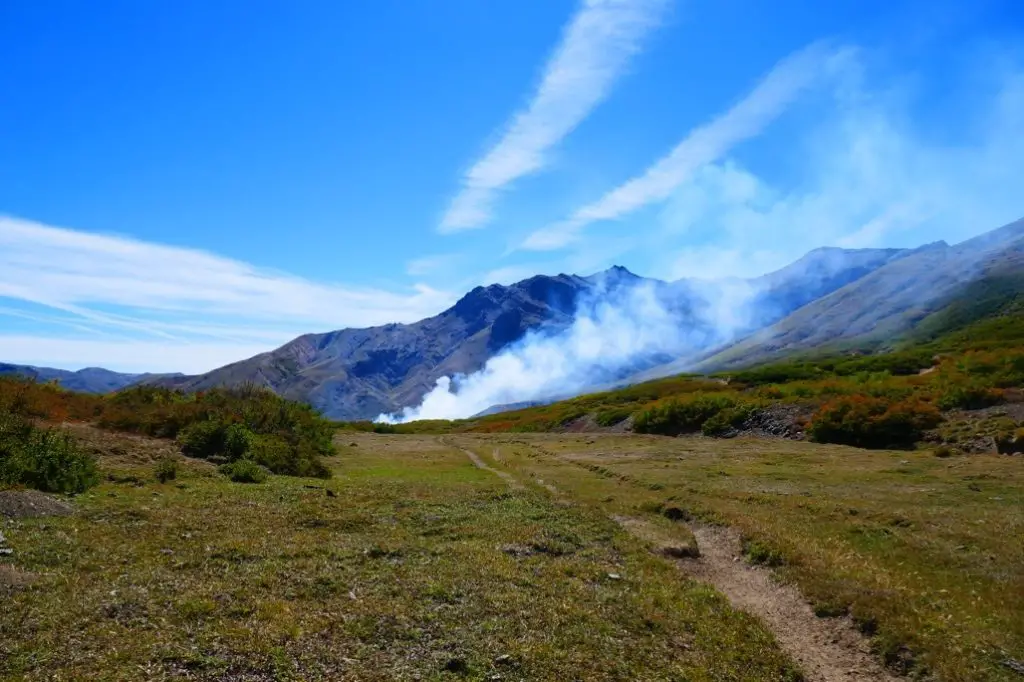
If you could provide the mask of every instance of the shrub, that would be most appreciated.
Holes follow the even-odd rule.
[[[219,467],[219,472],[227,476],[231,481],[241,483],[264,483],[267,479],[267,473],[265,469],[251,460],[247,459],[239,459]]]
[[[723,409],[707,419],[702,425],[701,430],[704,435],[717,437],[726,436],[742,426],[754,410],[754,405],[738,405],[734,407]]]
[[[253,461],[265,467],[275,474],[323,478],[329,478],[332,474],[315,453],[308,450],[309,445],[301,444],[294,446],[280,436],[253,436],[249,456]]]
[[[262,456],[274,473],[330,477],[330,472],[318,458],[335,454],[332,439],[336,427],[310,406],[281,398],[268,389],[250,384],[235,388],[220,388],[189,394],[169,389],[145,386],[126,389],[106,399],[100,420],[101,427],[179,439],[184,455],[206,459],[222,457],[230,462],[252,456],[257,443],[262,437],[271,439],[273,455],[264,448]],[[286,456],[281,447],[290,449]]]
[[[979,409],[1002,403],[1005,399],[1001,390],[974,384],[967,385],[957,385],[947,388],[939,397],[937,403],[938,407],[943,410],[960,409],[972,410]]]
[[[231,461],[240,459],[246,455],[250,450],[253,444],[254,436],[250,430],[242,424],[230,424],[224,429],[223,444],[223,454]]]
[[[179,433],[177,438],[183,454],[190,457],[206,459],[219,456],[227,456],[225,448],[226,425],[220,422],[212,420],[207,420],[194,423],[185,428]]]
[[[178,462],[173,456],[164,456],[156,464],[154,468],[154,474],[156,479],[161,483],[166,483],[167,481],[176,479],[178,468]]]
[[[94,456],[80,450],[69,434],[47,429],[39,429],[23,418],[9,413],[0,413],[0,484],[25,486],[47,492],[79,493],[99,483],[99,476]]]
[[[942,419],[936,407],[917,400],[906,400],[894,402],[868,396],[845,396],[824,404],[812,418],[807,431],[812,439],[821,443],[835,443],[867,448],[909,448],[920,439],[924,431],[937,425]]]
[[[624,407],[620,408],[612,408],[599,411],[595,416],[595,420],[597,424],[603,427],[611,427],[624,421],[630,417],[633,411],[631,407]]]
[[[183,455],[206,459],[216,457],[224,457],[230,462],[246,457],[252,447],[254,436],[248,428],[241,424],[228,424],[213,419],[194,423],[182,430],[177,438],[181,444]]]
[[[720,395],[703,395],[687,402],[671,401],[640,412],[634,422],[634,431],[640,433],[650,433],[673,436],[700,430],[704,422],[721,411],[735,406],[736,401],[728,396]]]

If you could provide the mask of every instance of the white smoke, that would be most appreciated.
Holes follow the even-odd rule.
[[[378,421],[397,423],[427,419],[453,419],[470,417],[494,406],[572,396],[606,381],[614,381],[629,372],[646,368],[659,357],[661,362],[678,359],[713,344],[726,341],[748,323],[747,304],[754,292],[748,282],[702,286],[689,283],[684,287],[639,280],[636,284],[597,287],[594,292],[581,296],[571,325],[558,331],[535,330],[487,361],[482,369],[468,376],[441,377],[417,407],[406,407],[398,413],[378,416]]]

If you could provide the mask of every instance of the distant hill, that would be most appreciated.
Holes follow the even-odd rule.
[[[181,376],[180,374],[158,374],[148,373],[136,374],[116,372],[102,368],[91,367],[76,371],[4,363],[0,363],[0,375],[15,375],[33,379],[42,382],[57,381],[60,386],[69,390],[91,393],[106,393],[115,391],[137,383]]]

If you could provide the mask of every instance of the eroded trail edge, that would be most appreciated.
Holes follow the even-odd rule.
[[[771,569],[750,565],[743,559],[740,534],[733,529],[695,524],[688,524],[697,542],[700,557],[675,559],[681,570],[694,579],[709,584],[728,598],[733,607],[758,617],[771,630],[782,649],[798,663],[809,682],[900,682],[901,678],[886,670],[872,653],[869,640],[856,629],[849,618],[818,618],[796,586],[776,582]],[[612,516],[620,526],[646,543],[658,545],[654,550],[670,558],[679,555],[664,550],[662,538],[650,536],[648,525],[639,520]],[[466,454],[475,466],[499,476],[515,489],[526,488],[513,474],[489,465],[470,449],[441,440],[446,446],[456,448]],[[547,483],[544,487],[559,498],[564,492]]]

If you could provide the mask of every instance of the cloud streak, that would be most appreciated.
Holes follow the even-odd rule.
[[[1022,217],[1024,208],[1019,179],[1024,173],[1024,69],[1017,65],[1000,69],[987,62],[977,65],[966,78],[973,97],[951,133],[939,138],[913,114],[918,104],[904,92],[866,86],[858,76],[839,80],[834,105],[817,125],[804,129],[802,137],[790,141],[789,151],[800,159],[800,176],[785,185],[758,174],[731,158],[703,168],[666,203],[651,239],[663,245],[664,261],[655,270],[665,277],[746,275],[783,266],[813,246],[828,245],[850,248],[911,247],[942,239],[953,244]],[[960,91],[965,85],[954,81],[951,86]],[[671,245],[684,242],[682,250],[671,249]]]
[[[812,85],[841,54],[829,49],[824,43],[815,43],[781,61],[742,100],[721,116],[693,130],[665,156],[652,165],[643,173],[612,190],[595,202],[580,208],[564,221],[532,233],[522,244],[522,249],[540,251],[561,249],[576,241],[587,225],[599,221],[615,220],[650,204],[666,200],[701,168],[721,158],[738,144],[756,136],[775,119],[805,90]]]
[[[119,344],[140,343],[140,352],[152,353],[152,370],[204,371],[215,367],[226,357],[237,360],[252,354],[254,348],[267,350],[299,334],[315,330],[414,321],[441,311],[455,300],[451,295],[420,284],[403,293],[315,282],[288,274],[267,270],[207,252],[61,228],[0,216],[0,302],[18,303],[17,314],[0,312],[6,319],[78,325],[106,337],[111,344],[108,365],[123,356]],[[82,339],[61,346],[38,342],[32,361],[74,366],[95,355]],[[34,346],[22,335],[0,334],[0,356],[6,361],[26,361]],[[166,366],[166,359],[187,358],[187,366]],[[84,356],[75,349],[90,349]],[[156,352],[162,342],[165,352]]]
[[[517,179],[540,170],[547,164],[550,150],[579,125],[597,105],[607,97],[615,82],[626,69],[631,57],[639,51],[645,38],[658,23],[670,0],[585,0],[564,31],[561,41],[546,66],[539,85],[528,105],[513,117],[501,139],[465,174],[460,191],[451,203],[440,224],[439,231],[443,234],[481,227],[492,218],[492,206],[500,190]]]

